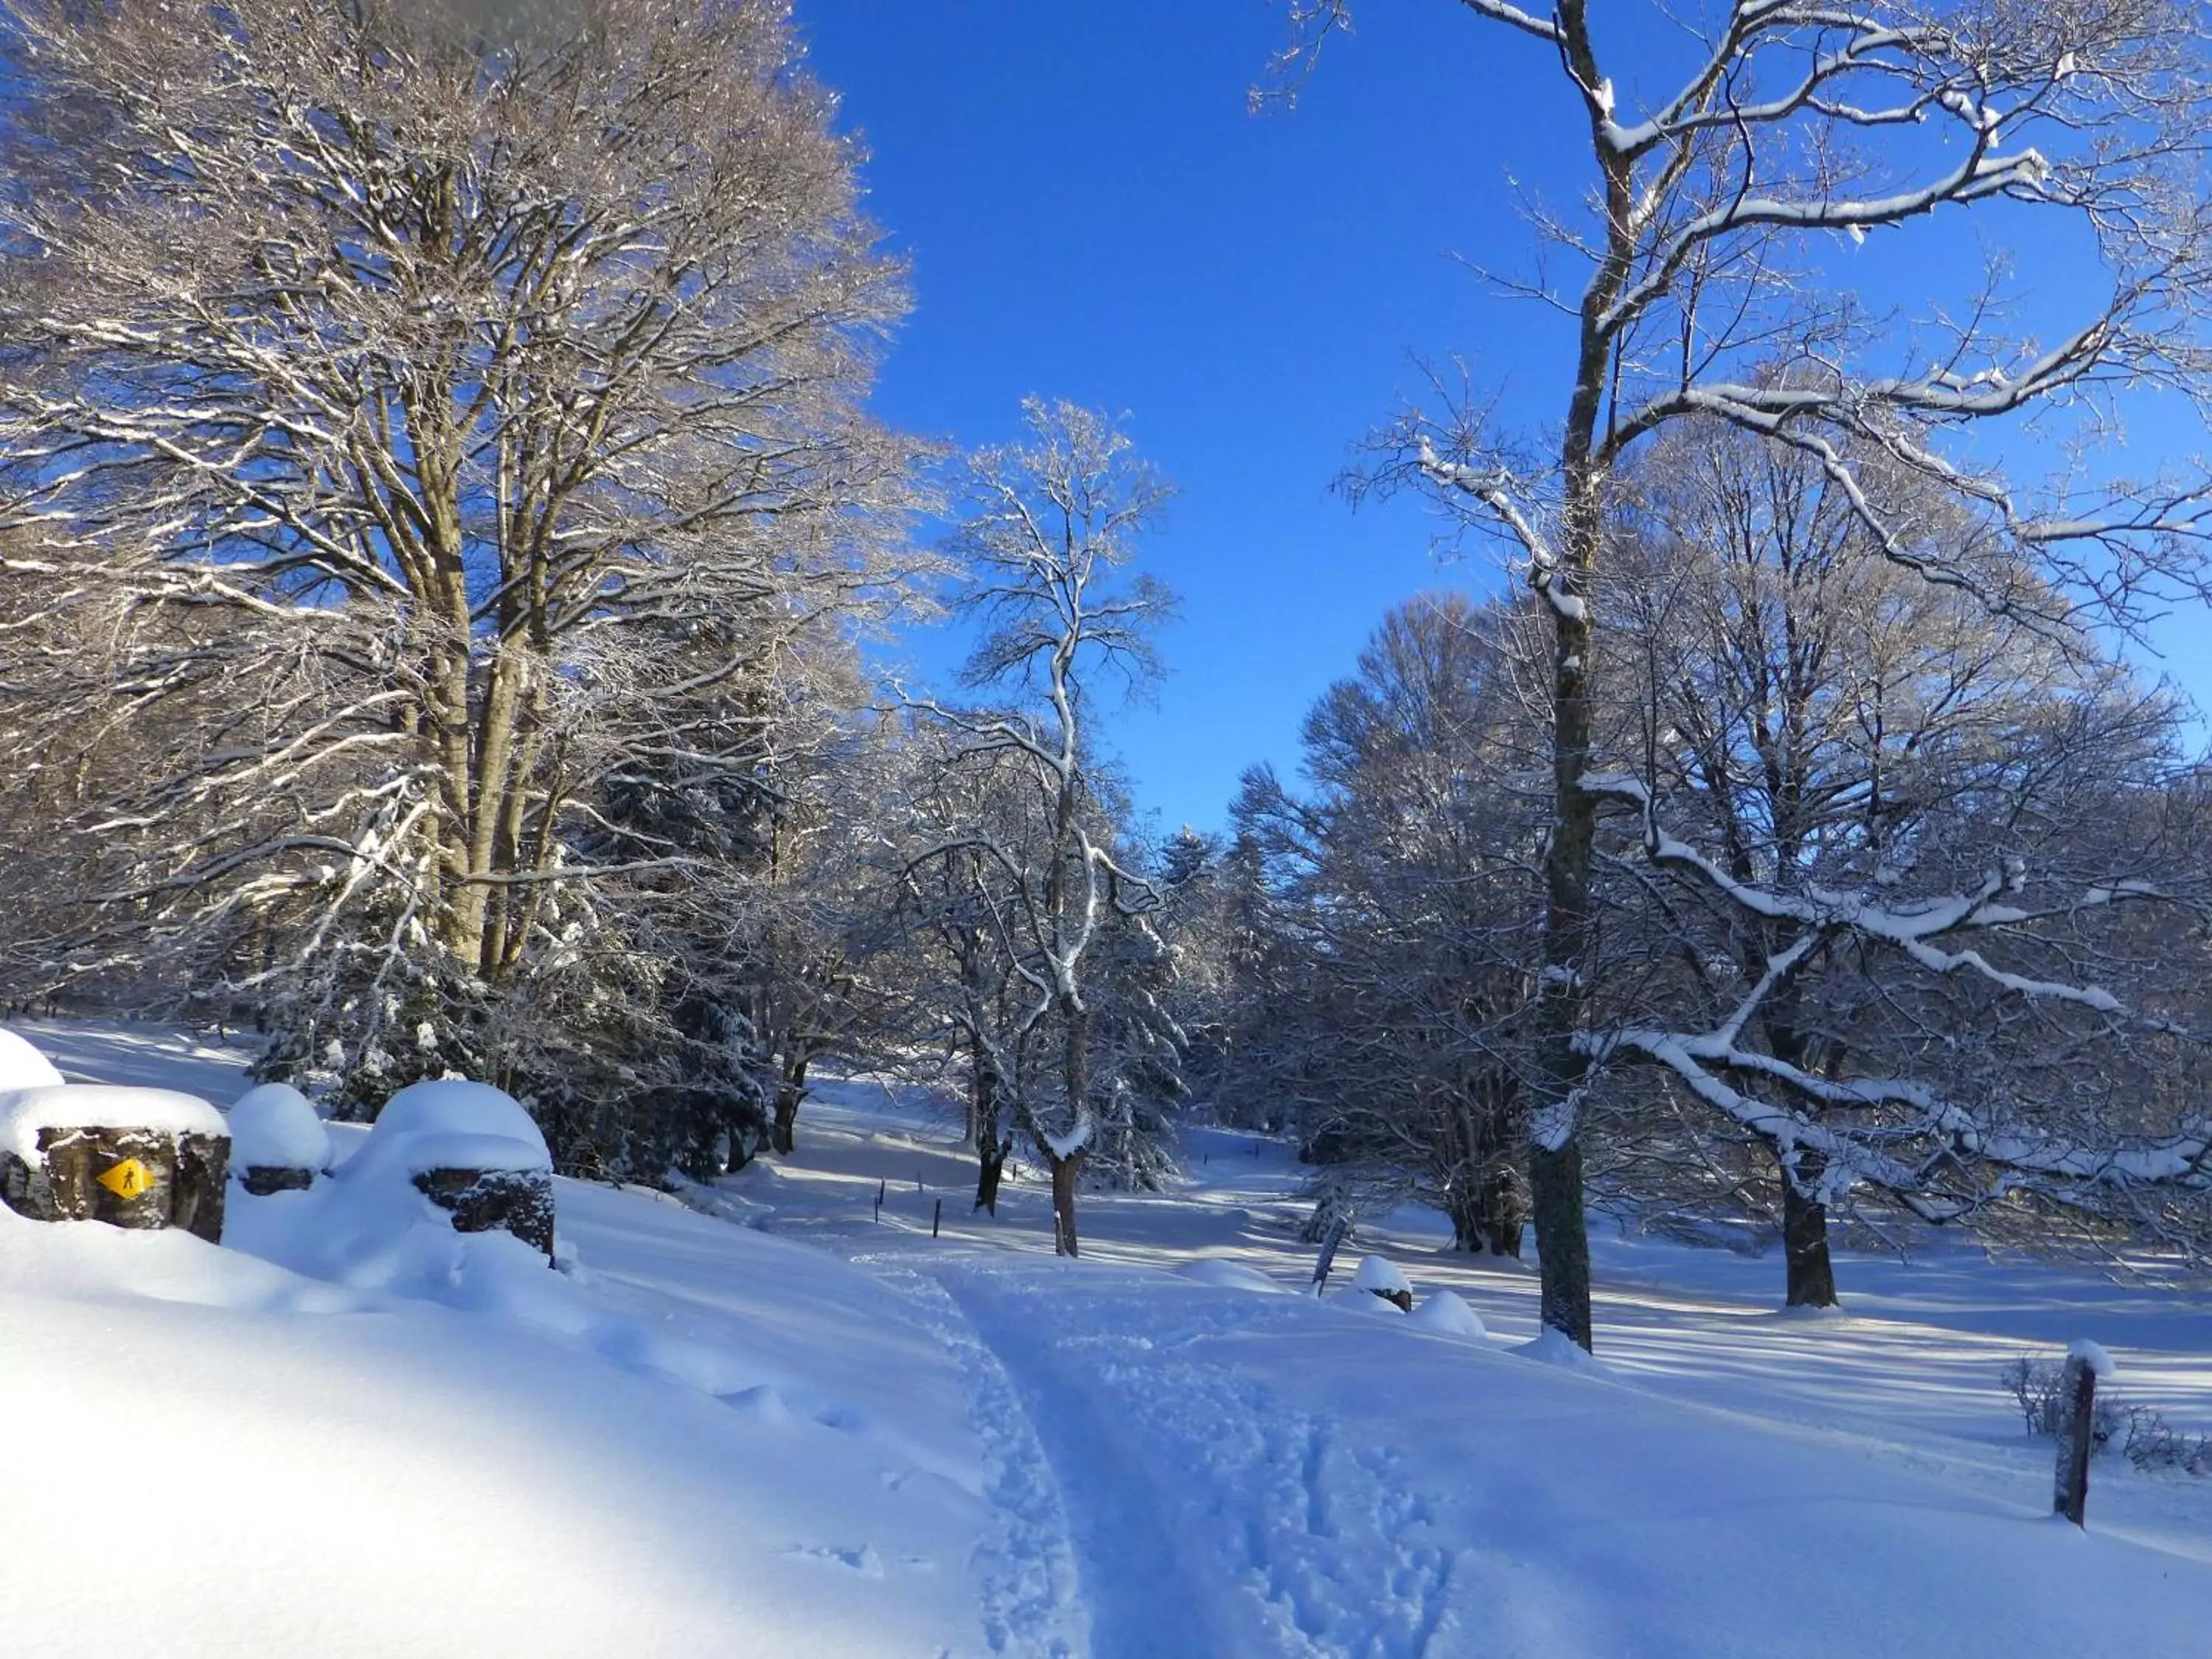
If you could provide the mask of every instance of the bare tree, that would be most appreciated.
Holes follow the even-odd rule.
[[[1019,865],[997,853],[1031,842],[1031,793],[1002,754],[964,752],[955,732],[933,722],[912,732],[904,750],[909,774],[902,791],[907,818],[900,874],[907,915],[922,944],[915,996],[921,1033],[945,1042],[967,1084],[966,1137],[979,1158],[975,1208],[995,1214],[1006,1164],[1015,1146],[1013,1087],[1027,1071],[1027,1048],[1036,1026],[1016,969]]]
[[[1139,680],[1158,669],[1150,635],[1172,604],[1165,588],[1149,576],[1124,574],[1141,532],[1157,520],[1169,491],[1107,418],[1069,404],[1027,403],[1028,443],[979,453],[973,465],[965,518],[950,550],[968,573],[963,601],[987,630],[964,672],[970,686],[1028,689],[1036,701],[1021,712],[959,711],[933,702],[925,708],[958,735],[963,752],[1008,757],[1036,796],[1037,837],[1012,845],[978,824],[933,851],[941,855],[962,846],[979,851],[1004,878],[1012,967],[1026,990],[1017,1035],[1024,1040],[1048,1018],[1056,1024],[1060,1048],[1050,1091],[1023,1065],[1014,1079],[1014,1104],[1052,1176],[1057,1252],[1077,1255],[1076,1192],[1086,1156],[1101,1137],[1103,1117],[1124,1104],[1093,1073],[1095,953],[1118,921],[1133,921],[1157,902],[1157,891],[1113,843],[1090,718],[1105,678],[1118,671]]]
[[[1297,1104],[1299,1136],[1328,1196],[1431,1202],[1452,1220],[1455,1247],[1518,1255],[1525,1214],[1520,1079],[1534,957],[1528,898],[1534,885],[1537,812],[1528,777],[1534,727],[1522,702],[1510,609],[1440,592],[1392,609],[1362,652],[1357,672],[1330,687],[1307,717],[1304,731],[1305,791],[1295,793],[1264,768],[1248,775],[1234,810],[1239,829],[1273,854],[1292,963],[1268,997],[1267,1020],[1298,1037],[1295,1047],[1255,1045],[1251,1062],[1269,1068],[1293,1054],[1292,1072],[1274,1085]]]
[[[1370,481],[1421,486],[1510,545],[1552,616],[1553,795],[1540,1008],[1545,1064],[1532,1082],[1532,1200],[1543,1263],[1542,1322],[1589,1346],[1589,1293],[1579,1122],[1593,1042],[1594,878],[1604,702],[1594,633],[1614,475],[1636,447],[1683,417],[1716,418],[1813,460],[1850,505],[1875,555],[2060,634],[2093,611],[2124,617],[2197,581],[2203,481],[2118,477],[2089,441],[2128,390],[2160,386],[2197,395],[2205,366],[2198,325],[2207,242],[2195,167],[2208,87],[2201,11],[2172,0],[1729,0],[1688,21],[1656,4],[1638,9],[1692,40],[1673,88],[1640,112],[1627,109],[1604,26],[1586,0],[1536,11],[1500,0],[1462,0],[1461,11],[1557,71],[1560,98],[1587,136],[1587,201],[1538,224],[1581,273],[1580,286],[1512,285],[1573,321],[1553,458],[1534,463],[1493,430],[1480,404],[1413,412],[1382,441],[1387,459]],[[1977,292],[1931,297],[1926,315],[1869,316],[1837,259],[1842,246],[2000,202],[2044,238],[2072,237],[2101,260],[2105,292],[2052,335],[2009,322],[1998,267]],[[1863,478],[1857,458],[1879,453],[1989,526],[1982,559],[1914,542]],[[1959,441],[1965,429],[2040,416],[2067,464],[2033,492],[2004,479]],[[1297,32],[1285,65],[1298,68],[1349,15],[1349,0],[1288,0]]]
[[[806,676],[838,657],[834,635],[884,594],[911,457],[860,412],[877,341],[904,300],[856,200],[852,146],[830,133],[829,100],[806,80],[781,4],[578,0],[525,27],[493,28],[501,13],[369,0],[306,9],[273,0],[184,9],[132,0],[99,9],[27,0],[0,8],[9,82],[0,422],[15,513],[67,550],[70,570],[9,619],[17,628],[90,596],[106,607],[110,724],[198,697],[229,711],[79,816],[118,951],[191,948],[257,992],[331,968],[321,1031],[361,1059],[493,1030],[522,983],[619,985],[641,1007],[683,1001],[660,963],[674,939],[711,935],[714,922],[640,919],[727,892],[712,835],[673,835],[652,805],[756,791],[795,742]],[[29,738],[60,753],[73,738],[50,720]]]
[[[2198,877],[2151,814],[2126,828],[2128,799],[2156,799],[2177,763],[2178,708],[2124,672],[1871,555],[1862,520],[1822,467],[1717,422],[1686,422],[1662,437],[1632,471],[1601,647],[1615,684],[1643,686],[1637,795],[1661,804],[1632,848],[1599,851],[1615,862],[1612,954],[1648,951],[1644,985],[1625,1000],[1604,1051],[1654,1060],[1710,1113],[1691,1117],[1692,1139],[1741,1136],[1764,1147],[1776,1174],[1790,1305],[1834,1303],[1827,1204],[1863,1192],[1923,1218],[1984,1219],[1992,1205],[2029,1191],[2107,1213],[2123,1206],[2159,1135],[2185,1154],[2188,1111],[2114,1108],[2094,1079],[2122,1064],[2135,1032],[2113,999],[2150,988],[2132,925],[2112,919],[2112,903],[2162,901],[2167,953],[2185,952]],[[1916,545],[1970,548],[1978,529],[1950,501],[1875,459],[1861,465],[1902,524],[1917,494]],[[1870,1082],[1905,1074],[1922,1102],[1947,1099],[1953,1142]],[[1943,1056],[1949,1034],[1985,1027],[2002,1034],[1961,1064]],[[1995,870],[2012,899],[1959,902],[1949,889]],[[1944,983],[1980,977],[2021,1005],[2006,1014]]]

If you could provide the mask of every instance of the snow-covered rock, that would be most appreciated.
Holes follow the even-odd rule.
[[[349,1182],[413,1176],[446,1169],[550,1174],[552,1163],[540,1129],[520,1104],[504,1092],[488,1085],[449,1079],[422,1081],[398,1091],[388,1100],[359,1151],[341,1167],[340,1176]]]
[[[1439,1290],[1425,1297],[1412,1313],[1410,1323],[1440,1334],[1475,1340],[1486,1335],[1486,1328],[1473,1308],[1461,1297],[1449,1290]]]
[[[64,1085],[65,1079],[58,1069],[32,1043],[15,1032],[0,1027],[0,1091]]]
[[[1361,1259],[1353,1275],[1352,1285],[1357,1288],[1374,1292],[1412,1294],[1412,1285],[1401,1270],[1382,1257],[1370,1255]]]
[[[539,1264],[556,1255],[551,1162],[542,1133],[520,1104],[496,1087],[459,1080],[432,1080],[414,1084],[393,1095],[351,1155],[337,1163],[331,1194],[316,1193],[313,1212],[289,1211],[281,1219],[242,1206],[234,1232],[245,1249],[319,1277],[377,1283],[440,1272],[451,1248],[443,1237],[412,1238],[427,1223],[433,1234],[507,1232],[540,1253]]]
[[[1353,1288],[1397,1307],[1401,1311],[1410,1312],[1413,1305],[1412,1285],[1400,1269],[1382,1257],[1370,1255],[1361,1258],[1352,1279]]]
[[[223,1117],[208,1102],[179,1091],[112,1085],[59,1084],[16,1088],[0,1094],[0,1152],[12,1152],[27,1164],[37,1161],[39,1133],[50,1128],[127,1127],[175,1135],[190,1134],[223,1137],[228,1132]]]
[[[235,1175],[254,1167],[320,1172],[329,1169],[332,1158],[329,1133],[304,1095],[287,1083],[267,1083],[247,1091],[231,1106],[228,1116],[233,1144],[231,1167]]]

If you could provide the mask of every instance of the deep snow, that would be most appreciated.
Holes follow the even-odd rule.
[[[1042,1187],[1011,1185],[997,1222],[968,1213],[969,1164],[915,1101],[863,1083],[832,1085],[801,1114],[799,1152],[686,1199],[557,1182],[564,1273],[508,1241],[402,1227],[407,1250],[299,1252],[305,1273],[182,1236],[0,1220],[0,1419],[12,1429],[9,1513],[36,1518],[0,1535],[0,1653],[101,1651],[104,1583],[161,1586],[152,1650],[166,1654],[525,1654],[1287,1656],[2203,1655],[2212,1624],[2212,1483],[2097,1465],[2086,1534],[2047,1517],[2051,1448],[2026,1441],[1995,1376],[2003,1359],[2090,1338],[2113,1352],[2124,1395],[2158,1401],[2185,1427],[2212,1428],[2212,1318],[2203,1291],[2135,1286],[1953,1252],[1923,1266],[1845,1259],[1846,1314],[1808,1320],[1773,1313],[1778,1263],[1601,1237],[1598,1369],[1532,1364],[1534,1275],[1447,1257],[1437,1219],[1412,1212],[1358,1237],[1413,1283],[1413,1319],[1364,1293],[1341,1305],[1294,1294],[1311,1273],[1280,1147],[1231,1133],[1191,1135],[1188,1186],[1159,1197],[1085,1197],[1085,1261],[1054,1261]],[[236,1096],[238,1058],[145,1029],[26,1028],[69,1072]],[[233,1188],[234,1240],[283,1255],[308,1194],[246,1199]],[[1491,1334],[1449,1315],[1462,1297]]]

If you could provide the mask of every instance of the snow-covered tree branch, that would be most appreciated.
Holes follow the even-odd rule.
[[[1366,486],[1419,488],[1507,546],[1552,613],[1553,779],[1540,1012],[1547,1060],[1534,1086],[1532,1188],[1545,1274],[1544,1322],[1589,1344],[1582,1150],[1575,1131],[1595,1011],[1596,798],[1583,781],[1613,769],[1597,749],[1613,696],[1596,678],[1596,641],[1617,475],[1642,448],[1678,422],[1718,421],[1817,465],[1860,527],[1859,549],[2069,644],[2100,618],[2126,627],[2204,587],[2205,477],[2123,475],[2102,441],[2128,396],[2153,388],[2203,399],[2208,220],[2197,173],[2208,79],[2201,13],[2168,0],[2039,0],[2000,6],[1860,0],[1736,0],[1669,21],[1684,49],[1635,63],[1634,84],[1662,89],[1631,109],[1611,12],[1572,0],[1542,13],[1489,0],[1462,0],[1463,15],[1556,76],[1563,124],[1585,148],[1588,193],[1572,210],[1540,208],[1536,230],[1580,272],[1579,287],[1524,283],[1572,317],[1549,457],[1534,462],[1495,431],[1488,403],[1417,406],[1380,435]],[[1859,301],[1851,260],[1857,246],[1970,213],[1995,231],[2033,223],[2045,247],[2069,241],[2100,273],[2056,320],[2021,321],[2000,260],[1982,285],[1882,313]],[[1869,469],[1948,497],[1972,528],[1963,549],[1927,542]],[[1288,0],[1293,40],[1277,67],[1295,78],[1351,15],[1348,0]],[[2035,428],[2039,453],[2060,458],[2045,479],[2004,474],[1966,434],[1995,425]]]
[[[965,672],[972,687],[1029,690],[1036,702],[1022,711],[955,709],[933,700],[920,707],[945,732],[957,760],[1006,762],[1034,798],[1018,843],[980,823],[939,843],[940,855],[962,850],[994,871],[1012,973],[1024,988],[1012,1039],[1011,1106],[1052,1172],[1057,1250],[1077,1254],[1075,1192],[1085,1162],[1122,1106],[1118,1079],[1094,1076],[1092,988],[1107,939],[1158,902],[1158,890],[1114,846],[1091,714],[1101,694],[1100,678],[1118,671],[1137,681],[1156,669],[1151,635],[1172,604],[1166,589],[1150,575],[1126,574],[1139,534],[1157,519],[1169,492],[1109,420],[1073,404],[1026,404],[1029,441],[975,458],[962,522],[949,550],[965,575],[960,602],[984,628]],[[1054,1021],[1060,1050],[1048,1087],[1030,1038]]]

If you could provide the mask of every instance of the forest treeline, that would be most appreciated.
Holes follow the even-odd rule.
[[[1494,598],[1443,589],[1401,604],[1307,718],[1296,773],[1250,772],[1218,836],[1152,831],[1109,757],[1114,711],[1153,676],[1172,594],[1133,563],[1170,492],[1116,421],[1063,401],[1008,410],[1012,442],[957,457],[874,420],[868,392],[908,299],[781,4],[587,0],[556,7],[1,3],[0,259],[0,994],[251,1023],[268,1042],[260,1066],[362,1116],[414,1079],[458,1072],[525,1098],[570,1173],[704,1179],[793,1147],[813,1067],[865,1066],[942,1083],[964,1100],[983,1206],[1013,1157],[1050,1174],[1059,1249],[1074,1254],[1083,1186],[1166,1179],[1176,1121],[1196,1115],[1295,1134],[1315,1167],[1319,1223],[1413,1199],[1443,1208],[1464,1249],[1542,1254],[1547,1322],[1588,1344],[1587,1199],[1697,1234],[1772,1229],[1793,1304],[1835,1300],[1828,1230],[1957,1224],[2043,1246],[2206,1245],[2212,1116],[2203,1091],[2212,829],[2192,711],[2130,662],[2130,629],[2200,584],[2194,484],[2102,472],[2091,444],[2051,493],[1955,453],[1958,431],[2141,386],[2189,386],[2205,216],[2192,167],[2194,34],[2152,3],[1942,8],[1724,6],[1706,66],[1640,125],[1618,118],[1584,9],[1472,4],[1478,22],[1539,39],[1591,120],[1594,231],[1559,234],[1589,281],[1557,296],[1583,324],[1547,457],[1492,429],[1488,404],[1441,396],[1375,433],[1353,490],[1420,490],[1505,545],[1516,575]],[[2033,350],[1992,304],[1938,351],[1827,290],[1792,249],[2002,199],[2081,227],[2113,274],[2102,308]],[[948,608],[975,643],[953,684],[887,681],[878,642]],[[1294,3],[1280,87],[1305,74],[1344,7]],[[1965,162],[1892,137],[1901,110],[1969,135]]]

